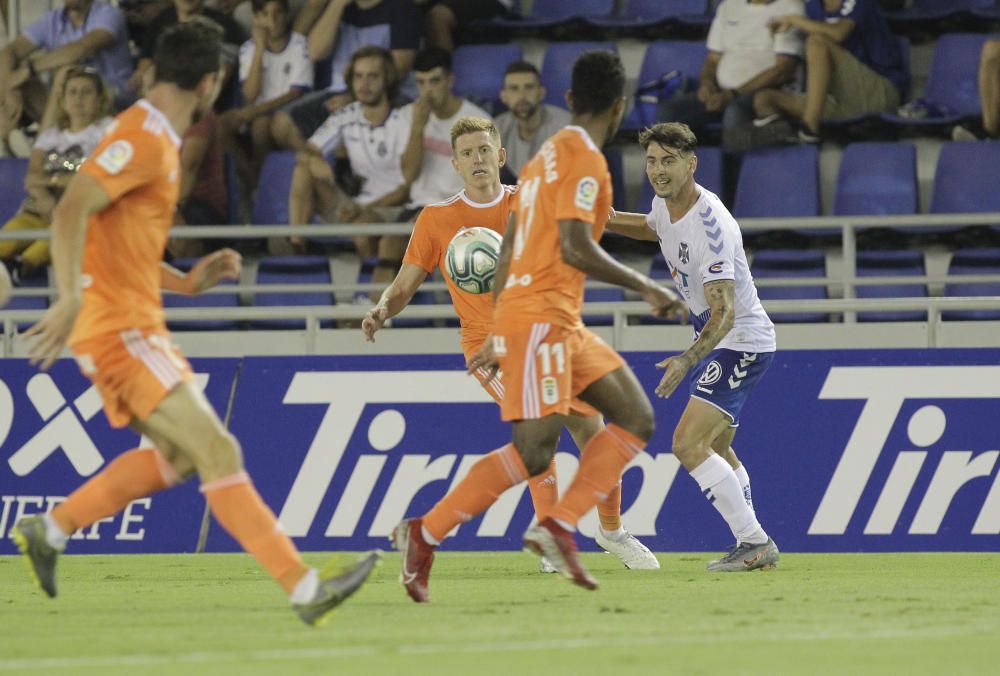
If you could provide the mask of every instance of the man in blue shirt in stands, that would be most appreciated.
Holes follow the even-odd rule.
[[[784,117],[796,118],[800,123],[798,141],[818,143],[821,121],[849,119],[896,109],[909,77],[904,67],[901,50],[875,0],[807,0],[805,16],[783,16],[770,23],[771,31],[799,30],[805,33],[806,88],[804,94],[769,89],[758,92],[754,99],[756,133],[752,146],[782,140],[789,136],[789,125],[780,123]]]

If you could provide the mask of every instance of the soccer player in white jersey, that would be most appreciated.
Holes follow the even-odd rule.
[[[352,56],[345,75],[355,101],[333,112],[308,140],[305,150],[298,154],[289,197],[289,220],[291,224],[308,224],[315,212],[331,223],[391,222],[396,220],[408,195],[408,185],[404,179],[399,160],[409,140],[410,124],[393,104],[400,81],[391,53],[382,47],[370,45],[358,49]],[[355,245],[362,260],[374,257],[378,259],[372,278],[374,282],[390,283],[400,265],[407,241],[406,236],[355,237]],[[354,175],[360,182],[359,193],[349,196],[335,182],[332,165],[334,154],[339,148],[345,152]],[[305,246],[303,238],[292,238],[292,244],[298,248]]]
[[[697,138],[684,123],[660,123],[641,132],[639,140],[646,153],[646,172],[656,195],[649,214],[617,213],[608,225],[608,229],[636,239],[658,241],[674,282],[685,299],[695,331],[695,342],[684,352],[656,364],[665,371],[655,393],[662,398],[668,398],[690,371],[690,398],[674,432],[672,450],[731,529],[737,543],[726,556],[709,562],[708,571],[729,572],[772,568],[778,564],[779,550],[755,517],[748,474],[730,446],[740,422],[740,412],[750,392],[768,368],[776,348],[774,326],[759,301],[746,258],[739,226],[718,197],[695,182]]]

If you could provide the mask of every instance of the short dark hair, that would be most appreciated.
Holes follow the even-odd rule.
[[[680,122],[671,122],[667,123],[658,123],[641,131],[639,135],[639,143],[645,151],[654,142],[664,148],[669,148],[686,155],[694,152],[697,145],[697,138],[688,125]]]
[[[451,55],[447,50],[436,47],[428,47],[417,53],[414,59],[413,68],[414,72],[427,72],[435,68],[440,67],[446,72],[451,72],[452,68],[452,59]]]
[[[353,73],[356,62],[363,58],[380,58],[382,62],[382,68],[383,82],[388,99],[392,101],[397,96],[400,84],[400,80],[397,67],[390,51],[382,47],[374,45],[366,45],[361,47],[352,54],[344,73],[345,81],[349,90],[353,93],[352,87]]]
[[[537,67],[528,61],[520,60],[511,63],[506,67],[504,75],[506,77],[507,75],[521,73],[528,73],[533,74],[536,78],[540,80],[540,73]]]
[[[286,12],[289,12],[289,4],[288,0],[252,0],[251,4],[253,13],[258,13],[263,12],[267,4],[271,2],[276,2],[281,5]]]
[[[222,29],[216,24],[208,20],[193,20],[188,22],[177,24],[164,31],[157,40],[153,58],[156,82],[172,83],[185,90],[194,90],[205,75],[218,72],[222,64]]]
[[[573,65],[571,87],[573,102],[572,109],[575,114],[601,114],[610,109],[616,101],[623,96],[625,84],[625,70],[617,54],[604,50],[591,50],[583,53]]]

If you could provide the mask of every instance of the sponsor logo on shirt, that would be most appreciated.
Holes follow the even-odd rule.
[[[723,261],[719,261],[714,263],[709,266],[708,271],[713,274],[718,274],[723,271],[724,263]]]
[[[598,183],[595,178],[587,176],[580,179],[577,187],[575,199],[575,205],[583,210],[593,211],[599,189]]]
[[[127,140],[117,140],[108,145],[96,159],[96,163],[111,175],[116,175],[126,166],[133,156],[133,147]]]

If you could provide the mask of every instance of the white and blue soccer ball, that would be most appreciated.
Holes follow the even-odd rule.
[[[474,227],[461,230],[454,236],[447,248],[445,259],[445,265],[448,275],[455,285],[465,292],[473,294],[481,294],[491,292],[502,240],[501,235],[495,231],[484,227]]]

